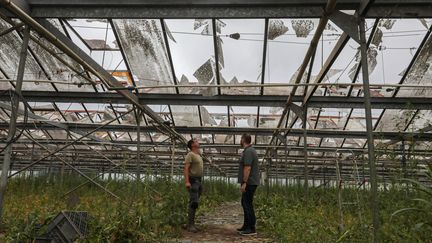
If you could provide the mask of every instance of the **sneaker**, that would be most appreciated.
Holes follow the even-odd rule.
[[[235,229],[238,231],[236,232],[240,232],[246,230],[246,228],[247,227],[243,226],[240,228]]]
[[[188,231],[193,233],[197,233],[199,230],[194,226],[196,225],[188,225],[187,228]]]
[[[241,235],[246,236],[250,236],[257,235],[257,234],[256,230],[247,229],[245,230],[240,232]]]

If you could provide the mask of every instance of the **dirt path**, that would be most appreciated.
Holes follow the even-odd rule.
[[[243,213],[239,202],[231,202],[229,203],[225,203],[220,206],[214,211],[202,216],[198,216],[197,221],[198,227],[201,231],[197,233],[191,233],[185,230],[182,232],[183,234],[182,238],[175,240],[174,242],[186,243],[205,242],[274,242],[265,238],[258,232],[258,236],[242,236],[237,233],[236,228],[240,227],[243,221]]]

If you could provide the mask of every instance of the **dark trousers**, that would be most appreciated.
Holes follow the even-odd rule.
[[[201,178],[199,177],[189,177],[189,181],[191,185],[190,189],[189,190],[189,195],[188,216],[188,226],[194,226],[195,224],[195,217],[196,211],[199,205],[199,199],[202,193],[202,189]]]
[[[253,205],[253,200],[254,196],[257,186],[255,185],[247,185],[246,187],[246,191],[242,194],[241,203],[243,208],[244,214],[244,225],[246,229],[250,229],[255,230],[256,222],[256,218]]]
[[[199,199],[202,193],[202,182],[200,177],[191,177],[190,175],[189,180],[191,187],[189,191],[189,197],[190,195],[189,202],[189,207],[193,209],[197,209],[198,207]]]

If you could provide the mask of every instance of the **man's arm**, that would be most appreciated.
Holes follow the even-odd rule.
[[[251,169],[251,166],[249,165],[244,165],[243,172],[243,179],[242,184],[244,183],[248,183],[246,182],[248,181]]]
[[[191,187],[189,179],[190,165],[191,165],[190,161],[190,157],[188,156],[187,155],[185,159],[184,174],[185,184],[188,189]]]
[[[246,188],[250,173],[253,160],[253,156],[250,151],[245,151],[243,157],[244,155],[243,166],[243,175],[241,187],[241,191],[244,192],[246,191]]]

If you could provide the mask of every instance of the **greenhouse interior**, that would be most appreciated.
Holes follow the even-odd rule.
[[[2,164],[0,183],[0,242],[432,242],[432,2],[428,0],[252,0],[105,0],[0,0],[0,160]],[[188,156],[195,151],[201,163],[199,203],[193,202],[195,179],[189,184],[195,162]],[[252,223],[247,196],[251,188],[257,189],[250,200],[256,223]],[[191,230],[191,207],[196,213],[196,231]],[[260,180],[256,185],[250,182],[255,168]],[[255,152],[253,163],[244,157],[252,148]]]

